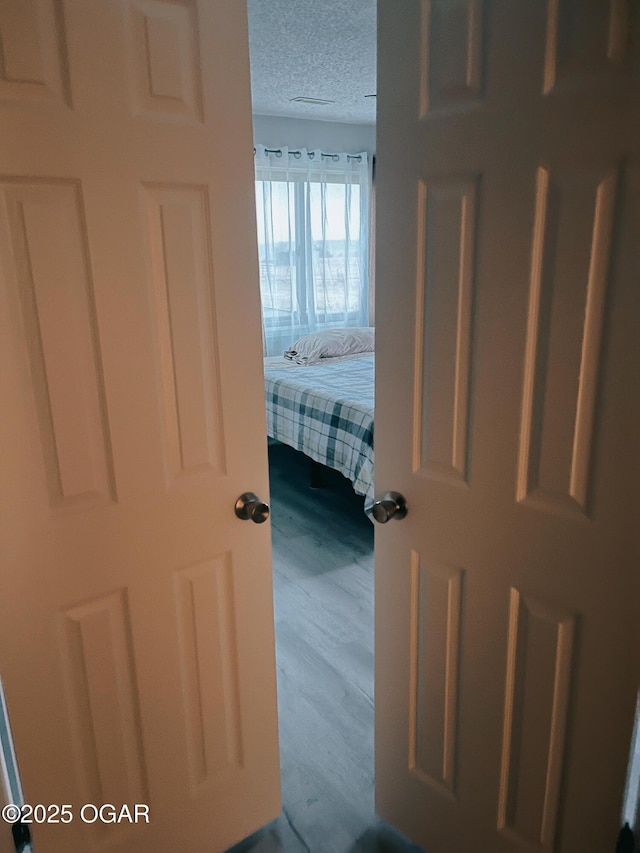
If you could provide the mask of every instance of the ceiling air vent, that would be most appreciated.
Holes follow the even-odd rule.
[[[291,102],[301,103],[313,105],[323,105],[332,104],[336,102],[332,100],[321,99],[308,97],[303,97],[301,96],[290,99]]]

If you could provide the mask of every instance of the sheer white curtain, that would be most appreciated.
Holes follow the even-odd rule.
[[[255,154],[257,222],[265,355],[279,355],[302,335],[325,328],[345,326],[367,326],[369,322],[369,204],[370,166],[367,154],[328,154],[318,151],[280,149],[276,151],[257,145]]]

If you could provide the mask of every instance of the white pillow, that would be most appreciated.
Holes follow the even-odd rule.
[[[374,327],[354,327],[324,330],[304,336],[291,345],[289,349],[284,352],[284,357],[294,361],[299,364],[307,364],[316,363],[325,358],[331,358],[366,352],[374,352]]]

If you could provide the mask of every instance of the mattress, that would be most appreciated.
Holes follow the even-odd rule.
[[[373,501],[374,427],[374,354],[361,354],[355,357],[323,359],[323,363],[303,366],[278,363],[278,359],[265,359],[265,386],[268,435],[304,453],[315,461],[337,470],[350,480],[356,493],[364,495],[367,503]]]

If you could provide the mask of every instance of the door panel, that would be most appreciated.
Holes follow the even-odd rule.
[[[380,6],[378,129],[376,491],[399,490],[409,502],[408,518],[376,530],[376,795],[378,811],[433,853],[473,849],[495,851],[613,849],[617,835],[638,680],[638,662],[627,632],[635,617],[637,541],[635,530],[638,414],[636,329],[640,318],[636,290],[639,138],[631,126],[633,97],[637,97],[627,3],[527,3],[485,2],[383,2]]]
[[[560,173],[553,177],[546,168],[540,167],[536,176],[535,218],[533,229],[522,403],[522,421],[518,454],[517,500],[554,511],[583,514],[587,512],[588,490],[602,329],[618,181],[617,168],[603,175]]]
[[[431,564],[426,566],[416,551],[411,553],[411,624],[409,719],[409,766],[417,777],[440,789],[443,795],[452,794],[456,787],[456,760],[458,745],[457,733],[461,611],[464,570]]]
[[[2,193],[8,219],[10,244],[14,260],[15,285],[18,290],[32,377],[41,391],[36,401],[39,428],[50,506],[63,510],[72,505],[116,500],[109,432],[104,405],[104,379],[100,363],[85,219],[78,184],[72,181],[37,181],[3,182]]]
[[[63,10],[61,5],[53,0],[26,0],[22,3],[12,0],[4,4],[0,16],[0,24],[3,34],[3,66],[0,78],[0,97],[25,103],[30,101],[70,103],[70,98],[65,35],[63,27]]]
[[[0,443],[2,575],[0,663],[26,801],[73,805],[73,822],[34,826],[35,844],[44,850],[223,850],[278,814],[279,796],[269,525],[243,524],[232,512],[237,496],[248,489],[268,496],[264,418],[256,253],[247,250],[255,218],[246,23],[243,4],[134,0],[55,3],[35,0],[5,3],[0,13],[3,58],[1,77],[0,211],[2,438]],[[150,824],[82,822],[84,803],[149,804]]]
[[[576,619],[573,614],[554,611],[546,603],[525,597],[512,586],[510,594],[503,742],[497,828],[517,845],[540,844],[545,849],[553,849],[556,830],[573,656],[573,646]]]
[[[465,484],[468,478],[470,369],[472,322],[471,312],[474,296],[475,239],[477,208],[476,180],[453,179],[418,184],[419,245],[416,315],[415,395],[421,402],[419,414],[420,422],[414,426],[414,472]],[[430,392],[432,388],[440,389],[436,406]]]
[[[211,249],[206,228],[209,203],[207,188],[147,186],[143,189],[143,202],[147,213],[149,273],[153,286],[158,357],[161,368],[161,390],[164,407],[164,448],[167,480],[172,484],[208,469],[222,474],[225,470],[224,445],[220,407],[220,385],[216,367],[219,361],[217,336],[209,275],[212,265]]]

